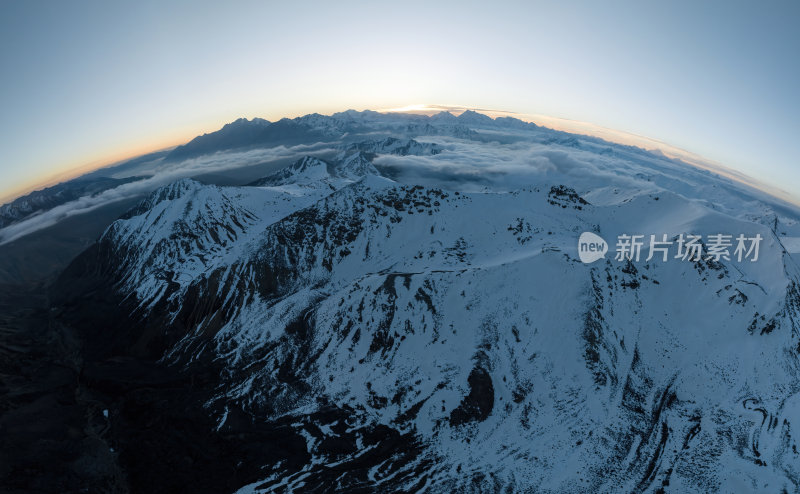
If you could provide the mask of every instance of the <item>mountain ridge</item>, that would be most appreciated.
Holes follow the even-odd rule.
[[[73,294],[86,273],[98,273],[134,317],[116,343],[86,335],[100,356],[148,358],[198,376],[207,393],[198,405],[214,418],[216,434],[279,427],[290,449],[276,457],[250,453],[238,457],[249,465],[240,492],[272,492],[305,486],[313,490],[365,488],[413,489],[426,483],[443,492],[461,489],[532,488],[563,493],[578,484],[585,491],[655,490],[666,483],[687,491],[726,489],[726,479],[706,472],[719,471],[765,487],[797,484],[789,445],[796,441],[790,427],[764,431],[749,411],[755,403],[781,424],[800,419],[779,404],[796,396],[783,394],[799,378],[791,370],[797,356],[800,300],[797,269],[768,227],[673,194],[641,191],[629,198],[593,192],[587,200],[565,183],[540,181],[506,190],[462,190],[398,182],[380,176],[377,168],[355,167],[364,174],[345,178],[335,171],[350,159],[370,161],[363,151],[375,142],[342,152],[335,163],[306,156],[265,181],[242,187],[218,187],[184,180],[153,194],[156,199],[111,226],[91,251],[63,276],[55,292]],[[640,218],[655,218],[668,209],[674,212],[658,221],[666,231],[724,225],[769,237],[758,265],[717,262],[620,263],[608,258],[595,266],[580,263],[574,243],[580,230],[605,235],[631,227]],[[407,160],[441,155],[419,147],[421,155],[401,155],[409,146],[381,140]],[[754,344],[778,358],[754,359],[747,350]],[[58,301],[63,315],[85,304]],[[736,446],[753,433],[762,439],[747,448]],[[124,414],[125,402],[111,400],[107,406]],[[333,465],[349,465],[332,477]],[[699,321],[705,331],[686,331]],[[754,370],[735,367],[740,358]]]

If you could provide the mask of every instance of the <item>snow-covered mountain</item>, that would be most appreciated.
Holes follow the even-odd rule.
[[[470,111],[457,117],[384,116],[371,111],[308,116],[295,122],[327,137],[369,129],[387,134],[355,141],[339,138],[333,159],[308,156],[244,187],[216,186],[185,178],[158,189],[106,230],[101,239],[70,266],[53,288],[55,318],[82,333],[90,359],[109,363],[131,358],[156,362],[192,380],[192,397],[175,398],[177,407],[191,407],[208,420],[194,427],[234,448],[209,453],[216,465],[236,465],[225,486],[243,492],[796,492],[800,487],[800,359],[800,270],[779,239],[800,232],[799,211],[743,185],[642,150],[546,130],[514,119],[495,120]],[[645,260],[651,249],[646,243],[640,260],[615,260],[613,249],[620,234],[711,236],[717,233],[762,238],[758,259]],[[131,431],[145,410],[133,406],[130,397],[107,392],[108,439],[118,451],[141,449]],[[591,231],[610,243],[608,256],[590,265],[579,261],[578,237]],[[493,128],[505,137],[486,138],[481,129]]]

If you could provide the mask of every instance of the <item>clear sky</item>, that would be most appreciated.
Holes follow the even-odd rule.
[[[0,197],[80,168],[94,167],[128,156],[176,144],[242,116],[275,119],[312,112],[327,113],[346,109],[391,108],[420,103],[471,106],[580,120],[657,139],[717,161],[800,197],[800,28],[800,1],[468,2],[255,2],[140,1],[136,2],[1,0],[0,13]]]

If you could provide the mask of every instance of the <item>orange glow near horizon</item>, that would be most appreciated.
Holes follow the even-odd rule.
[[[161,139],[147,144],[141,143],[132,145],[123,151],[107,153],[99,153],[91,157],[75,160],[68,164],[61,166],[61,169],[45,177],[40,177],[30,181],[24,185],[8,191],[0,197],[0,203],[5,203],[35,191],[55,185],[79,177],[83,175],[142,155],[167,149],[184,143],[192,137],[172,137]]]
[[[16,185],[4,190],[0,190],[0,204],[6,203],[37,190],[49,187],[78,177],[82,175],[132,159],[142,155],[160,151],[186,143],[199,135],[217,130],[226,124],[243,115],[234,117],[228,116],[218,116],[214,118],[210,118],[200,123],[185,125],[155,139],[142,139],[136,142],[131,142],[121,145],[116,149],[110,148],[93,153],[91,155],[71,160],[57,167],[52,173],[32,179],[21,185]],[[285,112],[281,114],[279,109],[259,114],[250,114],[244,116],[251,119],[255,117],[265,118],[272,121],[282,118],[292,118],[301,116],[311,112]],[[332,113],[340,110],[324,109]]]
[[[495,110],[455,105],[413,104],[400,107],[375,110],[382,113],[410,113],[430,116],[443,111],[448,111],[457,116],[470,109],[494,118],[508,116],[549,128],[565,132],[596,137],[618,144],[635,146],[651,151],[656,150],[671,158],[678,159],[697,167],[711,171],[730,179],[756,188],[793,204],[800,205],[793,195],[708,159],[658,140],[624,131],[611,129],[586,122],[538,114],[519,113],[502,110]],[[47,177],[34,179],[27,184],[7,191],[0,198],[0,204],[8,202],[31,192],[55,185],[105,167],[111,166],[143,155],[168,149],[185,143],[203,133],[215,131],[230,121],[223,118],[208,122],[204,125],[194,125],[188,126],[155,140],[130,144],[122,151],[99,152],[90,157],[73,161]],[[282,118],[292,118],[306,114],[292,112],[283,116],[268,115],[263,117],[273,121]]]

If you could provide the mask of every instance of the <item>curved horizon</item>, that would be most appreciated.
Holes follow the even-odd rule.
[[[227,4],[143,1],[131,5],[82,0],[75,3],[8,2],[0,5],[0,65],[8,76],[0,80],[0,105],[5,113],[0,125],[0,173],[4,199],[149,151],[173,146],[239,117],[294,117],[313,112],[328,114],[344,108],[397,108],[453,102],[481,109],[496,109],[585,135],[601,134],[611,140],[636,138],[646,148],[670,147],[736,171],[791,196],[800,193],[797,142],[800,66],[784,54],[800,50],[800,31],[794,28],[800,4],[782,1],[768,8],[746,2],[729,2],[722,6],[683,1],[666,4],[516,3],[465,6],[462,2],[413,3],[402,5],[351,2],[317,5],[312,15],[304,5],[270,4],[248,0]]]
[[[456,116],[469,110],[494,118],[508,116],[543,127],[576,135],[598,138],[617,144],[634,146],[649,152],[659,152],[670,158],[677,159],[689,165],[708,170],[730,179],[755,188],[781,200],[800,207],[800,193],[793,194],[774,184],[764,182],[742,171],[707,158],[698,154],[652,137],[640,135],[623,130],[607,128],[590,122],[539,114],[461,105],[427,104],[412,104],[398,107],[374,109],[368,108],[354,111],[375,111],[381,113],[409,113],[430,116],[442,112],[448,112]],[[152,146],[137,146],[135,151],[123,151],[79,165],[57,173],[49,177],[37,179],[33,183],[0,194],[0,205],[9,203],[30,193],[72,180],[101,169],[112,167],[149,154],[167,151],[191,141],[195,137],[213,132],[235,119],[224,122],[213,129],[197,129],[194,133],[178,139],[163,140]],[[297,118],[305,115],[271,116],[265,120],[275,121],[285,118]],[[353,109],[346,109],[324,114],[329,115]]]

